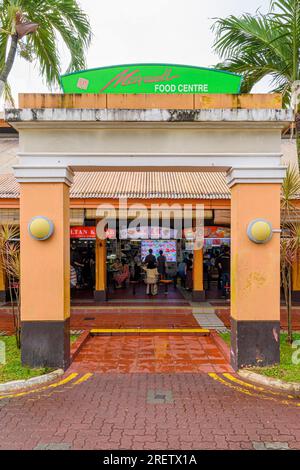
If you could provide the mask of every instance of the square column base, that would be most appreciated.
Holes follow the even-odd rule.
[[[1,291],[0,289],[0,303],[4,303],[6,300],[6,291]]]
[[[105,290],[95,290],[94,292],[94,296],[95,300],[100,302],[102,301],[106,301],[107,299],[107,291]]]
[[[197,290],[193,290],[192,295],[192,300],[196,302],[201,302],[205,301],[206,295],[204,290],[199,291]]]
[[[22,364],[31,367],[43,367],[67,369],[70,364],[70,320],[69,318],[64,321],[23,321],[21,325],[21,354]]]
[[[292,291],[292,301],[295,302],[300,302],[300,291]]]
[[[238,321],[232,318],[231,319],[231,365],[236,370],[249,366],[255,366],[262,367],[277,364],[280,362],[280,321]]]

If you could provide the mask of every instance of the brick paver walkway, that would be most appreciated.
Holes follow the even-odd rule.
[[[148,449],[231,449],[282,448],[300,449],[300,410],[297,406],[281,404],[280,397],[264,396],[259,394],[252,396],[217,381],[206,374],[100,374],[96,373],[81,383],[72,382],[56,389],[36,393],[23,397],[0,400],[0,449]]]
[[[224,307],[220,308],[216,307],[216,314],[219,318],[224,324],[227,328],[231,328],[230,315],[230,307]],[[299,306],[295,306],[292,310],[292,321],[294,330],[300,330],[300,310]],[[280,316],[280,320],[281,328],[285,330],[287,329],[287,325],[288,325],[286,308],[281,308]]]
[[[134,373],[138,372],[159,373],[206,372],[233,372],[212,336],[200,336],[196,334],[176,334],[131,335],[96,336],[89,339],[83,346],[72,365],[71,370],[123,373]]]
[[[142,328],[170,328],[199,327],[197,320],[192,316],[192,307],[173,307],[169,310],[163,306],[158,308],[144,307],[124,308],[124,306],[118,310],[117,307],[71,308],[70,328],[75,330],[97,328],[129,328],[133,327]],[[0,331],[6,332],[12,334],[14,330],[13,316],[9,307],[4,307],[0,309]]]
[[[209,336],[174,334],[96,336],[87,340],[63,379],[59,379],[56,383],[14,394],[0,396],[0,449],[159,449],[300,449],[300,398],[255,387],[240,380],[232,371],[226,360],[226,351],[214,333]],[[102,327],[123,326],[153,326],[180,327],[199,326],[191,310],[163,315],[151,312],[125,314],[119,313],[98,313],[96,317]],[[93,314],[91,310],[72,315],[76,325],[94,326]]]

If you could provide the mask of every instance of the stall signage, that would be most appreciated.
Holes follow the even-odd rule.
[[[204,227],[204,237],[207,238],[222,239],[226,238],[230,238],[230,228],[228,227],[214,226],[208,226]]]
[[[61,76],[61,85],[64,93],[70,93],[74,94],[78,93],[131,94],[193,94],[197,93],[204,94],[238,94],[240,91],[242,76],[224,71],[200,67],[170,64],[130,64],[128,65],[117,65],[109,67],[104,67],[79,71]]]
[[[230,228],[226,227],[216,226],[205,226],[202,235],[205,239],[225,239],[230,238]],[[196,234],[194,228],[191,227],[189,228],[184,229],[184,236],[187,240],[191,240],[195,238]],[[197,234],[197,238],[201,238],[201,235],[200,230]]]
[[[165,227],[160,227],[152,226],[154,227],[144,226],[137,226],[139,227],[126,228],[120,230],[120,238],[123,239],[150,239],[148,238],[155,239],[177,239],[178,235],[178,231],[176,230]]]
[[[74,226],[70,228],[70,238],[78,238],[76,239],[83,238],[96,238],[96,227],[88,226],[87,227],[83,226]]]
[[[74,226],[70,228],[70,238],[80,239],[82,238],[95,239],[96,237],[96,227],[94,226]],[[116,232],[115,230],[111,228],[107,228],[105,231],[105,236],[107,239],[111,239],[116,237]]]

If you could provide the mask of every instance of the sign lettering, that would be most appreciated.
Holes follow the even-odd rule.
[[[134,64],[132,65],[119,65],[80,71],[62,76],[61,83],[64,93],[82,93],[125,94],[135,94],[139,93],[148,94],[184,94],[204,93],[208,94],[221,93],[239,94],[242,79],[241,76],[228,72],[212,69],[190,66],[166,64]]]

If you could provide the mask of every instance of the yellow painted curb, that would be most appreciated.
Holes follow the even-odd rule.
[[[171,333],[169,334],[176,333],[194,333],[209,334],[210,330],[206,329],[196,328],[170,328],[166,329],[162,328],[125,328],[123,329],[91,329],[90,332],[92,334],[104,334],[117,333],[121,334],[126,333]]]
[[[264,387],[255,385],[241,380],[233,376],[229,373],[223,373],[223,376],[229,380],[239,385],[258,391],[264,392],[272,395],[279,396],[284,396],[289,398],[290,399],[294,399],[295,397],[291,395],[286,395],[282,393],[266,389]]]
[[[241,386],[229,382],[215,373],[209,373],[208,375],[214,380],[231,389],[238,392],[249,396],[254,398],[258,398],[264,400],[273,401],[282,404],[292,406],[300,407],[300,403],[293,400],[288,399],[284,400],[279,397],[269,396],[267,395],[268,391],[262,392],[260,394],[248,389],[244,388]],[[222,375],[225,376],[225,374]]]
[[[91,377],[94,375],[91,373],[87,373],[84,375],[72,384],[74,385],[78,385],[86,381]]]
[[[74,379],[78,376],[78,373],[73,373],[68,376],[62,380],[58,382],[45,386],[36,389],[10,394],[0,396],[0,400],[3,399],[11,398],[15,397],[19,397],[31,394],[36,393],[50,389],[56,388],[66,384],[67,383],[68,383]]]

